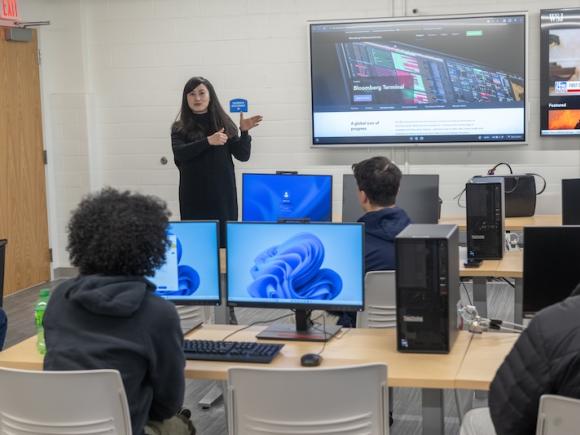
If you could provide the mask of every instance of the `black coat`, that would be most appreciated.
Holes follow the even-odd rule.
[[[540,395],[545,394],[554,394],[580,399],[580,296],[573,295],[562,302],[551,306],[539,312],[518,339],[513,348],[500,367],[491,385],[489,400],[491,416],[498,435],[535,434]]]
[[[171,136],[174,160],[180,174],[179,193],[180,212],[182,220],[220,220],[220,236],[221,246],[225,246],[225,221],[238,219],[238,208],[234,166],[232,156],[241,161],[249,160],[251,152],[251,137],[247,132],[243,132],[240,137],[234,137],[230,139],[222,146],[211,146],[206,138],[191,141],[183,133],[173,130]],[[212,135],[215,131],[208,131],[207,136]]]
[[[43,320],[47,350],[44,362],[44,370],[81,370],[114,369],[120,371],[129,405],[133,435],[142,435],[147,421],[151,419],[160,421],[172,417],[182,407],[185,387],[184,371],[185,361],[182,349],[183,338],[179,318],[174,305],[153,294],[155,287],[144,278],[124,276],[81,275],[58,286],[52,293]]]

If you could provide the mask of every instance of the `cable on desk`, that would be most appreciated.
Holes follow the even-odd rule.
[[[225,341],[232,336],[242,331],[258,324],[275,322],[276,321],[294,315],[294,313],[289,313],[291,314],[286,314],[273,319],[267,320],[256,321],[251,323],[248,325],[238,329],[225,336],[225,337],[221,339],[221,341]]]

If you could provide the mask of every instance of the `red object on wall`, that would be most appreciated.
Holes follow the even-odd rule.
[[[2,5],[0,11],[0,19],[7,20],[19,20],[18,7],[17,0],[2,0]]]

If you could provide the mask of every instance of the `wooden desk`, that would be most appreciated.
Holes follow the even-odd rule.
[[[461,277],[487,277],[510,278],[523,278],[523,250],[517,251],[509,251],[504,253],[504,257],[500,260],[484,260],[478,268],[465,268],[464,263],[465,259],[460,259],[460,270],[459,272]]]
[[[454,387],[456,374],[462,362],[471,338],[469,332],[461,331],[450,354],[417,354],[401,353],[396,350],[396,329],[366,329],[360,328],[340,332],[339,337],[328,341],[324,350],[321,367],[335,367],[349,365],[372,363],[384,363],[388,365],[388,386],[399,387],[432,388],[444,389]],[[322,344],[313,342],[281,341],[286,344],[278,357],[270,364],[266,366],[259,364],[254,366],[272,368],[300,368],[300,358],[304,353],[319,352],[322,348]],[[241,364],[234,363],[199,361],[187,361],[186,376],[190,378],[223,380],[227,378],[227,369]],[[205,325],[187,336],[191,339],[202,339],[219,340],[240,327],[231,325]],[[256,341],[255,335],[266,327],[264,326],[254,326],[235,335],[230,339],[244,341]],[[3,362],[2,353],[0,353],[0,366]]]
[[[321,367],[333,367],[371,363],[384,363],[388,365],[389,386],[398,387],[437,388],[454,388],[456,375],[463,360],[471,339],[471,334],[465,331],[460,332],[452,350],[449,354],[411,354],[398,352],[395,345],[396,335],[395,329],[361,329],[345,330],[326,344]],[[36,350],[36,337],[34,336],[0,352],[0,366],[41,371],[43,358]],[[323,343],[292,341],[279,341],[286,344],[279,355],[271,364],[243,364],[243,365],[267,368],[300,368],[300,358],[304,353],[319,352]],[[226,380],[228,369],[242,363],[237,363],[206,361],[187,361],[185,372],[187,378]],[[200,339],[219,340],[242,326],[231,325],[204,325],[188,335],[188,339]],[[257,341],[254,336],[266,326],[254,326],[235,335],[230,339],[242,341]]]
[[[488,332],[480,335],[474,334],[471,341],[463,362],[456,378],[455,388],[460,389],[489,390],[491,382],[500,366],[518,338],[520,334],[497,332]]]
[[[562,219],[561,215],[536,215],[529,217],[521,217],[505,218],[505,231],[522,231],[525,226],[558,226],[562,225]],[[439,224],[456,224],[461,230],[466,231],[466,216],[452,216],[450,217],[444,217],[439,220]]]
[[[386,363],[388,367],[388,386],[422,388],[423,435],[443,435],[444,431],[443,393],[442,389],[455,388],[456,376],[460,369],[472,337],[470,333],[461,331],[450,353],[441,355],[431,354],[407,354],[397,352],[395,344],[396,329],[352,329],[340,334],[327,343],[323,355],[322,367],[335,367],[368,363]],[[286,341],[281,354],[269,365],[199,361],[187,361],[185,372],[187,378],[226,380],[228,368],[241,365],[268,368],[300,368],[300,355],[309,352],[319,352],[323,345],[319,343]],[[24,369],[42,369],[42,358],[36,350],[36,338],[32,337],[0,353],[0,366]],[[193,339],[222,339],[229,333],[241,327],[231,325],[205,325],[187,336]],[[263,326],[256,326],[235,335],[232,339],[254,341],[256,333],[263,329]]]

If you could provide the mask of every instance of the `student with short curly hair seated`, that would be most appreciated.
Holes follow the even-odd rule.
[[[107,188],[84,198],[73,213],[68,226],[68,249],[72,264],[78,267],[80,274],[58,286],[51,295],[44,318],[45,335],[47,351],[44,363],[44,370],[76,370],[115,369],[120,372],[129,404],[133,435],[166,434],[183,435],[196,433],[185,413],[177,415],[183,403],[185,382],[184,371],[183,339],[178,314],[172,304],[154,295],[155,286],[145,278],[165,262],[165,254],[169,243],[166,235],[169,213],[164,202],[157,198]]]

